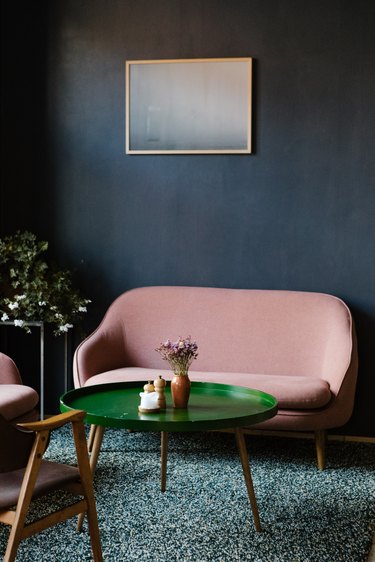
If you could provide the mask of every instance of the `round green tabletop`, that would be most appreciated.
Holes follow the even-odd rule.
[[[214,383],[192,382],[189,403],[186,409],[173,409],[169,383],[165,390],[167,408],[157,413],[141,413],[137,411],[140,401],[139,393],[143,391],[143,386],[147,381],[112,383],[84,387],[67,392],[60,398],[60,410],[63,412],[75,409],[85,410],[86,414],[86,423],[107,427],[124,428],[145,431],[164,431],[168,432],[214,430],[249,426],[273,417],[277,412],[277,399],[264,392],[243,387]]]

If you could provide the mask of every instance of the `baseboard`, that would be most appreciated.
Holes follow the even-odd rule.
[[[244,433],[248,435],[280,436],[301,439],[314,439],[315,437],[313,432],[303,432],[285,431],[281,430],[277,431],[264,430],[258,429],[259,430],[244,428]],[[375,437],[359,436],[331,434],[327,430],[327,439],[330,441],[355,442],[375,443]],[[222,430],[225,432],[233,432],[233,430]]]

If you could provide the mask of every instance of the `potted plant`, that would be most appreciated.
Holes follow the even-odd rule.
[[[67,270],[59,270],[52,267],[41,256],[48,250],[48,241],[38,241],[34,234],[27,231],[23,232],[17,231],[16,234],[0,239],[0,318],[1,322],[10,321],[30,333],[30,329],[27,323],[33,321],[41,321],[51,324],[55,335],[60,335],[66,332],[81,319],[83,314],[87,312],[87,304],[91,301],[82,297],[77,289],[73,287],[72,274]]]

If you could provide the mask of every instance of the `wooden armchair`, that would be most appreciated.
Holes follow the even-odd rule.
[[[86,413],[77,410],[58,415],[43,421],[14,425],[0,416],[0,522],[12,526],[3,562],[14,562],[20,541],[78,514],[87,512],[94,562],[102,562],[102,556],[95,501],[83,422]],[[50,432],[69,422],[72,424],[78,467],[70,466],[42,459],[49,441]],[[42,496],[53,490],[65,490],[81,497],[74,503],[39,519],[26,524],[26,518],[32,499]]]

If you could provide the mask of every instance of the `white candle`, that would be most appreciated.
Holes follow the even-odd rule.
[[[157,399],[158,401],[158,394],[155,392],[142,392],[140,393],[141,401],[140,407],[143,409],[154,409],[158,408]]]

